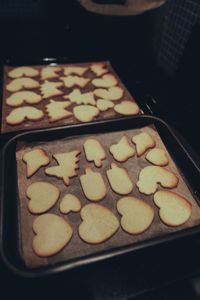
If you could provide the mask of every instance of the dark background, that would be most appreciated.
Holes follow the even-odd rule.
[[[175,129],[179,131],[197,153],[200,154],[199,129],[199,113],[200,91],[199,85],[200,49],[200,28],[197,22],[192,25],[178,62],[171,66],[161,59],[165,54],[163,48],[165,33],[168,29],[174,32],[175,28],[167,28],[166,20],[175,12],[176,7],[170,8],[172,0],[160,8],[139,16],[125,17],[100,16],[87,12],[75,1],[43,1],[39,0],[15,1],[0,1],[0,62],[4,63],[7,58],[16,62],[27,61],[35,61],[45,57],[58,58],[65,57],[70,62],[77,62],[97,60],[110,60],[114,68],[130,91],[136,96],[139,103],[145,112],[154,114],[167,120]],[[200,299],[200,281],[198,277],[200,273],[200,237],[195,235],[189,238],[182,239],[124,256],[115,258],[45,279],[30,280],[18,278],[0,265],[1,293],[6,292],[6,297],[14,295],[27,298],[27,294],[35,297],[51,295],[57,297],[65,295],[66,299],[103,299],[107,300],[130,299]],[[169,57],[173,62],[173,48]],[[180,1],[173,0],[176,4],[180,6]],[[175,15],[177,23],[180,16]]]

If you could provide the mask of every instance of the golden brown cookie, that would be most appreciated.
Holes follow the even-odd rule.
[[[118,113],[122,115],[126,115],[127,116],[131,115],[135,115],[139,113],[140,111],[140,110],[137,104],[134,102],[126,100],[122,101],[120,104],[116,104],[114,107],[114,110]]]
[[[82,240],[90,244],[98,244],[103,242],[107,240],[113,236],[115,234],[119,227],[119,222],[115,215],[113,214],[111,210],[104,206],[97,204],[91,203],[93,204],[88,204],[84,206],[81,210],[81,217],[83,221],[82,222],[79,227],[78,231],[80,236]]]
[[[63,83],[61,82],[51,82],[47,80],[45,80],[45,81],[40,87],[41,93],[44,99],[45,99],[61,95],[63,94],[63,91],[59,90],[58,88],[63,86]]]
[[[72,104],[68,101],[55,101],[51,99],[49,103],[49,104],[46,105],[45,108],[48,114],[48,118],[49,122],[56,122],[56,121],[64,119],[69,117],[72,116],[72,112],[65,110]]]
[[[59,76],[58,72],[61,71],[61,67],[55,66],[45,66],[47,67],[43,67],[41,70],[41,79],[44,80],[55,78]]]
[[[42,111],[34,107],[28,106],[22,106],[24,107],[19,107],[12,110],[6,118],[6,123],[10,125],[16,125],[20,124],[26,120],[37,121],[43,118],[44,114]]]
[[[103,87],[107,88],[111,87],[116,86],[118,82],[114,75],[110,74],[106,74],[104,75],[100,78],[96,78],[92,80],[92,84],[96,87]]]
[[[136,152],[139,157],[145,153],[149,148],[151,148],[155,147],[156,143],[154,139],[151,136],[151,135],[145,132],[143,132],[135,136],[133,136],[132,141],[136,146]]]
[[[121,99],[123,97],[124,91],[121,87],[116,86],[106,89],[102,88],[98,88],[93,91],[95,96],[108,100],[115,101]]]
[[[75,106],[73,109],[73,113],[75,118],[79,121],[84,122],[88,122],[92,121],[95,117],[99,115],[99,111],[98,108],[95,107],[90,105],[78,105],[80,106]]]
[[[97,76],[100,76],[108,72],[109,72],[109,71],[104,63],[94,63],[90,65],[90,68],[93,73]]]
[[[98,140],[94,139],[87,139],[84,144],[84,149],[86,157],[86,158],[89,162],[94,161],[95,166],[97,167],[101,167],[102,165],[102,159],[103,161],[106,157],[106,154],[101,144]]]
[[[147,153],[146,158],[149,162],[155,165],[161,166],[165,166],[168,165],[169,161],[169,159],[166,153],[163,149],[157,148],[155,148],[151,150]]]
[[[87,104],[96,105],[96,103],[93,92],[82,93],[80,90],[80,89],[75,88],[70,94],[64,96],[65,99],[69,99],[72,103],[81,104]]]
[[[49,164],[50,160],[47,154],[43,149],[37,148],[25,153],[22,158],[25,163],[27,164],[27,168],[26,173],[27,178],[31,177],[34,174],[43,166],[45,166]]]
[[[25,77],[21,77],[23,78],[18,78],[13,80],[8,84],[6,86],[7,91],[12,92],[16,92],[23,89],[29,89],[38,88],[39,86],[39,82],[31,78]]]
[[[27,77],[34,77],[39,75],[39,71],[36,69],[32,67],[22,66],[23,67],[19,67],[15,68],[8,72],[8,76],[11,78],[19,78],[24,76]]]
[[[6,99],[6,104],[8,104],[10,106],[14,107],[22,105],[23,103],[32,104],[36,104],[42,101],[42,97],[36,93],[31,91],[20,91],[12,94],[7,98]]]
[[[65,195],[60,203],[60,210],[63,214],[67,214],[71,212],[79,212],[81,208],[81,204],[80,200],[74,195],[69,193]]]
[[[79,75],[80,76],[84,75],[84,74],[88,69],[88,67],[74,66],[66,66],[68,67],[64,67],[64,75],[67,76],[73,74]]]
[[[63,82],[65,86],[65,87],[70,88],[74,86],[78,86],[82,88],[86,86],[89,83],[90,79],[88,78],[82,77],[71,75],[64,77],[60,77],[60,78]]]
[[[190,202],[182,196],[170,191],[159,191],[155,193],[154,198],[154,202],[159,208],[159,215],[161,219],[166,225],[171,226],[179,226],[187,222],[191,215],[192,211],[192,206]]]
[[[109,108],[113,108],[114,106],[113,102],[109,100],[102,99],[98,99],[97,102],[97,108],[101,111],[105,111],[109,109]]]
[[[129,159],[129,158],[134,156],[135,152],[135,151],[130,145],[126,136],[124,135],[117,144],[114,144],[110,146],[110,153],[113,155],[114,159],[118,161],[119,162],[123,162]]]

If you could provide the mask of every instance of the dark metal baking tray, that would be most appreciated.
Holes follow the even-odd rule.
[[[196,226],[189,229],[186,229],[160,237],[143,241],[135,244],[104,251],[94,255],[90,255],[62,263],[53,264],[46,267],[42,267],[34,269],[30,269],[26,267],[18,252],[21,234],[20,233],[19,222],[18,199],[18,192],[16,174],[16,160],[15,153],[17,142],[21,141],[25,142],[36,141],[49,141],[56,140],[70,136],[77,136],[85,134],[91,134],[109,132],[137,128],[154,124],[164,143],[180,171],[183,175],[192,193],[198,204],[200,204],[199,200],[200,190],[199,181],[200,183],[200,169],[189,152],[185,148],[176,135],[171,127],[162,120],[152,116],[143,115],[124,119],[113,120],[109,122],[101,121],[91,123],[86,125],[76,125],[66,128],[61,127],[52,129],[38,130],[17,135],[6,144],[1,155],[2,168],[1,175],[1,199],[0,222],[0,253],[2,259],[9,269],[21,276],[30,277],[35,277],[58,273],[93,262],[144,248],[185,236],[200,232],[200,226]]]

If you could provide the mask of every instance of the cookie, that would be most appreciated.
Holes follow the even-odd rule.
[[[6,86],[6,90],[10,92],[16,92],[23,89],[29,89],[38,88],[39,86],[39,82],[31,78],[25,77],[21,77],[23,78],[18,78],[13,80],[7,85]]]
[[[127,160],[135,154],[135,150],[131,147],[126,136],[124,135],[117,144],[111,145],[110,148],[110,153],[113,155],[114,159],[118,161],[119,162],[123,162]]]
[[[145,153],[149,148],[151,148],[155,147],[156,143],[154,139],[150,136],[151,135],[145,132],[143,132],[137,135],[132,138],[132,142],[136,145],[136,152],[139,157]]]
[[[61,71],[61,68],[57,66],[46,66],[48,67],[43,67],[41,70],[41,79],[44,80],[55,78],[59,76],[58,72]]]
[[[16,125],[20,124],[26,120],[37,121],[43,118],[44,115],[42,111],[34,107],[28,106],[22,106],[24,107],[19,107],[12,110],[6,118],[6,123],[10,125]]]
[[[77,174],[76,170],[79,168],[77,162],[78,164],[79,158],[77,157],[80,153],[80,151],[76,150],[66,153],[58,153],[53,155],[58,164],[58,166],[53,166],[45,169],[45,172],[47,175],[54,176],[63,180],[64,184],[68,186],[69,184],[69,178],[76,176],[77,176]]]
[[[44,99],[50,98],[54,96],[54,97],[57,96],[62,95],[64,92],[58,89],[58,88],[63,86],[63,83],[59,82],[51,82],[47,80],[45,80],[45,81],[40,87],[41,93]]]
[[[69,223],[63,218],[57,215],[48,213],[49,214],[44,214],[36,218],[33,223],[33,230],[36,235],[33,239],[33,243],[32,246],[35,254],[41,257],[48,257],[54,255],[59,252],[69,243],[71,239],[73,234],[73,230]]]
[[[28,208],[31,213],[36,214],[44,213],[54,206],[57,201],[59,197],[60,193],[59,189],[54,185],[50,183],[46,182],[35,182],[31,184],[30,184],[27,189],[26,191],[26,195],[30,200],[28,204]]]
[[[130,234],[138,234],[142,233],[148,229],[152,223],[154,218],[154,210],[144,201],[131,196],[127,196],[120,199],[117,203],[117,209],[120,215],[122,215],[121,222],[121,226],[125,232],[129,233]]]
[[[22,158],[23,160],[27,165],[26,174],[27,178],[31,177],[34,174],[43,166],[45,166],[49,164],[50,160],[48,157],[47,153],[42,149],[37,148],[25,153]]]
[[[114,106],[113,102],[109,100],[102,99],[98,99],[97,102],[97,108],[101,111],[105,111],[109,109],[109,108],[113,108]]]
[[[139,180],[137,183],[138,188],[141,193],[148,195],[155,193],[157,189],[159,183],[162,187],[169,188],[173,188],[177,186],[179,181],[178,177],[173,173],[162,167],[158,166],[147,166],[141,170],[139,176]]]
[[[165,166],[168,165],[169,161],[168,157],[166,153],[163,149],[157,148],[155,148],[151,150],[147,153],[146,158],[149,162],[155,165],[161,166]]]
[[[186,199],[180,195],[177,194],[173,192],[167,191],[159,191],[155,193],[154,198],[154,202],[159,208],[159,215],[162,222],[169,226],[179,226],[187,222],[191,215],[192,211],[192,204]]]
[[[22,105],[23,103],[32,104],[36,104],[42,101],[42,97],[36,93],[31,91],[20,91],[15,93],[14,93],[9,96],[11,97],[6,98],[6,104],[7,104],[12,107],[16,107]]]
[[[101,167],[102,165],[102,159],[103,161],[106,157],[106,154],[101,144],[98,140],[94,139],[87,139],[84,144],[84,149],[86,157],[86,158],[89,162],[94,161],[95,166],[97,167]]]
[[[124,91],[121,87],[115,86],[113,87],[111,87],[107,89],[101,88],[96,89],[93,91],[94,95],[100,98],[102,98],[104,99],[113,101],[121,99],[123,97]]]
[[[81,217],[83,221],[82,222],[79,227],[78,231],[80,236],[82,240],[90,244],[98,244],[103,242],[107,240],[113,236],[117,231],[119,227],[119,222],[117,218],[112,212],[111,210],[104,206],[98,204],[92,203],[93,204],[88,204],[84,206],[81,210]]]
[[[134,102],[126,100],[122,101],[120,104],[116,104],[114,107],[114,110],[118,113],[122,115],[126,115],[127,116],[131,115],[135,115],[139,113],[140,111],[140,110],[137,104]]]
[[[19,78],[25,76],[30,77],[34,77],[39,75],[39,71],[36,69],[32,67],[21,66],[23,67],[19,67],[15,68],[8,72],[8,76],[11,78]]]
[[[93,172],[91,168],[87,167],[85,170],[85,174],[80,176],[80,180],[83,191],[87,199],[91,200],[92,201],[99,201],[103,199],[106,195],[106,189],[104,181],[102,175],[98,172]]]
[[[71,212],[79,212],[81,208],[81,204],[80,201],[75,195],[71,194],[66,194],[63,198],[61,202],[60,203],[60,210],[63,214],[67,214]]]
[[[72,114],[73,113],[65,109],[71,105],[72,104],[68,101],[58,101],[50,100],[50,103],[45,106],[45,108],[48,114],[48,118],[49,122],[56,122],[56,121],[64,119],[70,117]]]
[[[88,67],[74,66],[66,66],[68,67],[64,67],[64,75],[67,76],[71,74],[75,74],[80,76],[84,75],[84,74],[88,69]]]
[[[112,163],[111,165],[111,169],[107,170],[107,176],[110,184],[113,191],[121,195],[126,195],[130,193],[133,189],[133,184],[126,169],[118,167],[115,163]]]
[[[60,77],[60,78],[63,82],[65,86],[65,87],[70,88],[74,86],[78,86],[82,88],[86,86],[90,80],[89,78],[82,77],[70,75],[65,77]]]
[[[90,68],[93,73],[97,76],[100,76],[108,72],[109,72],[107,68],[104,63],[94,63],[90,65]]]
[[[66,99],[69,99],[72,103],[81,104],[87,104],[96,105],[96,102],[94,97],[93,92],[82,93],[80,90],[80,89],[75,88],[71,93],[63,97]]]
[[[103,87],[107,88],[111,87],[116,86],[118,82],[114,75],[110,74],[106,74],[104,75],[100,78],[96,78],[92,80],[92,84],[96,87]]]
[[[99,115],[99,111],[98,108],[95,107],[90,105],[78,105],[80,106],[75,106],[73,109],[73,113],[75,118],[79,121],[84,122],[88,122],[92,121],[95,117]]]

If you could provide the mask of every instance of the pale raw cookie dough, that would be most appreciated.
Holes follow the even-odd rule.
[[[63,180],[64,184],[68,186],[69,184],[69,178],[76,176],[77,176],[77,174],[76,170],[79,168],[77,162],[78,164],[79,158],[77,157],[80,153],[80,151],[79,150],[75,150],[67,153],[58,153],[53,155],[58,164],[58,166],[53,166],[45,169],[45,172],[47,175],[54,176]]]
[[[43,80],[55,78],[59,76],[58,72],[61,71],[61,67],[55,66],[46,66],[48,67],[43,67],[41,70],[41,79]]]
[[[60,77],[60,78],[64,83],[65,87],[70,88],[77,85],[78,86],[82,88],[86,86],[89,83],[90,79],[88,78],[76,76],[71,75],[64,77]]]
[[[94,161],[95,166],[97,167],[101,167],[102,165],[102,159],[103,161],[106,157],[106,154],[104,150],[104,149],[99,141],[95,139],[87,139],[84,144],[84,149],[86,157],[86,158],[89,162]]]
[[[93,73],[97,76],[100,76],[104,74],[109,72],[109,71],[104,63],[95,63],[91,64],[90,68]]]
[[[24,88],[30,89],[34,88],[38,88],[39,86],[39,82],[31,78],[25,77],[21,77],[23,78],[18,78],[13,80],[6,86],[6,90],[10,92],[16,92],[23,89]]]
[[[97,102],[97,108],[101,111],[105,111],[109,109],[109,108],[113,108],[114,106],[113,102],[109,100],[102,99],[98,99]]]
[[[155,165],[161,166],[165,166],[168,165],[169,161],[169,159],[165,151],[165,150],[159,148],[155,148],[151,150],[147,153],[146,158],[149,162]]]
[[[45,108],[48,114],[48,118],[49,122],[56,122],[56,121],[64,119],[69,117],[72,116],[72,112],[65,110],[72,104],[68,101],[55,101],[51,99],[49,104],[46,105]]]
[[[71,93],[63,97],[66,99],[69,99],[72,103],[81,104],[87,104],[96,105],[96,103],[93,92],[82,93],[80,90],[80,89],[75,88]]]
[[[130,234],[138,234],[142,233],[148,229],[152,223],[154,218],[154,210],[144,201],[131,196],[127,196],[120,199],[117,203],[117,209],[120,215],[122,215],[121,221],[121,225],[124,231],[125,231]]]
[[[114,107],[114,110],[118,113],[122,115],[127,115],[127,116],[131,115],[135,115],[139,113],[140,111],[140,110],[137,104],[134,102],[126,100],[122,101],[120,104],[116,104]]]
[[[49,164],[50,160],[47,154],[43,149],[37,148],[25,153],[22,158],[23,160],[27,165],[26,174],[27,178],[31,177],[34,174],[43,166],[45,166]]]
[[[21,123],[26,120],[37,121],[43,118],[44,114],[42,111],[34,107],[28,106],[22,106],[24,107],[19,107],[12,110],[6,118],[6,123],[10,125],[17,125]]]
[[[81,203],[80,201],[75,195],[71,194],[66,194],[63,198],[61,202],[60,203],[60,210],[63,214],[67,214],[71,212],[79,212],[81,208]]]
[[[111,87],[107,89],[101,88],[96,89],[93,91],[94,95],[100,98],[102,98],[104,99],[113,101],[121,99],[124,93],[124,91],[121,87],[115,86],[113,87]]]
[[[33,230],[36,235],[33,239],[33,243],[32,246],[34,251],[38,256],[43,257],[48,257],[54,255],[59,252],[69,243],[71,239],[73,234],[73,230],[69,223],[63,218],[57,215],[48,213],[49,214],[44,214],[36,218],[33,223]]]
[[[180,195],[173,192],[167,191],[159,191],[155,193],[154,198],[154,203],[160,208],[159,213],[159,215],[161,219],[166,225],[171,226],[179,226],[187,222],[191,215],[192,211],[192,204],[186,199]]]
[[[26,191],[26,195],[30,200],[28,204],[28,208],[31,213],[36,214],[44,213],[54,206],[57,201],[59,197],[60,193],[59,189],[54,185],[50,183],[40,181],[42,182],[35,182],[29,185]]]
[[[151,135],[145,132],[143,132],[135,136],[133,136],[132,141],[136,146],[136,152],[139,157],[145,153],[149,148],[151,148],[155,147],[156,143],[154,139],[151,136]]]
[[[93,172],[91,168],[87,167],[85,170],[85,174],[81,175],[80,178],[81,185],[86,198],[92,201],[99,201],[103,199],[106,195],[106,188],[102,175],[98,172]]]
[[[42,101],[42,97],[36,93],[31,91],[21,91],[14,93],[9,96],[11,97],[6,98],[6,104],[12,107],[16,107],[22,105],[23,103],[32,104],[36,104]]]
[[[150,195],[156,192],[159,183],[162,187],[169,188],[173,188],[177,186],[179,181],[178,177],[173,173],[162,167],[158,166],[147,166],[140,171],[139,178],[139,182],[138,180],[137,185],[138,187],[140,192],[147,195]]]
[[[96,87],[103,87],[107,88],[111,87],[116,86],[118,82],[114,75],[110,74],[106,74],[104,75],[100,78],[96,78],[92,80],[92,84]]]
[[[93,204],[88,204],[84,206],[81,210],[81,217],[83,221],[82,222],[79,227],[78,231],[80,236],[82,240],[90,244],[98,244],[103,242],[107,240],[113,236],[117,231],[119,227],[119,222],[117,218],[110,209],[104,206],[98,204],[92,203]]]
[[[88,122],[92,121],[95,117],[99,115],[99,109],[93,106],[89,105],[78,105],[80,106],[75,106],[73,109],[73,113],[75,118],[79,121],[84,122]]]
[[[127,138],[126,135],[124,135],[117,144],[114,144],[110,146],[110,153],[113,155],[114,159],[118,161],[119,162],[123,162],[129,159],[129,158],[134,156],[135,152],[135,150],[131,147]]]
[[[63,83],[61,82],[51,82],[47,80],[45,80],[45,81],[40,87],[41,93],[44,99],[50,98],[54,96],[58,96],[63,94],[64,92],[58,89],[58,88],[63,86]]]
[[[84,74],[88,69],[88,67],[74,66],[67,66],[69,67],[64,67],[64,75],[67,76],[71,74],[76,74],[80,76],[84,75]]]
[[[126,169],[118,167],[115,163],[112,163],[111,165],[111,169],[110,169],[106,171],[109,182],[113,191],[121,195],[126,195],[130,193],[133,189],[133,184]]]
[[[23,67],[19,67],[15,68],[8,72],[8,77],[13,78],[19,78],[25,76],[30,77],[34,77],[39,75],[39,71],[36,69],[32,67],[21,66]]]

